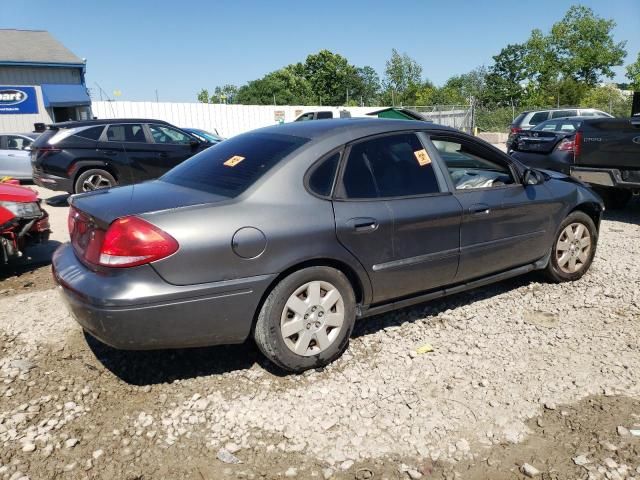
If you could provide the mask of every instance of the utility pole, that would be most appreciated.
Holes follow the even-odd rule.
[[[156,88],[155,91],[156,103],[159,103],[158,91]]]

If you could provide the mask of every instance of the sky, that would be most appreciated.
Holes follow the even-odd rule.
[[[465,73],[480,65],[490,65],[494,56],[507,44],[525,41],[534,27],[547,31],[572,5],[578,3],[591,7],[598,15],[615,20],[614,40],[628,42],[626,64],[633,62],[640,51],[640,0],[537,0],[524,8],[524,2],[510,0],[478,1],[387,0],[257,1],[242,0],[228,1],[195,0],[182,2],[159,0],[17,0],[4,3],[0,11],[0,28],[37,29],[47,30],[78,56],[87,59],[87,86],[98,92],[97,84],[111,97],[116,89],[121,92],[120,100],[155,100],[157,90],[159,101],[194,101],[199,90],[206,87],[211,93],[216,85],[231,84],[240,85],[288,64],[304,60],[308,54],[324,49],[339,53],[358,66],[370,65],[382,76],[392,48],[408,54],[422,65],[424,77],[441,86],[451,75]],[[624,68],[616,68],[615,81],[624,82]]]

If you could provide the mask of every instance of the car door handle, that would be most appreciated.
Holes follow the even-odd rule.
[[[12,157],[16,157],[18,155],[11,153],[6,156]]]
[[[490,213],[490,209],[488,205],[484,204],[474,204],[476,205],[472,205],[469,209],[469,213],[474,216],[487,215]]]
[[[351,218],[347,223],[354,231],[366,233],[367,232],[372,232],[376,230],[378,226],[376,219],[368,217]]]
[[[107,156],[115,156],[117,155],[117,151],[111,150],[99,150],[99,152]]]

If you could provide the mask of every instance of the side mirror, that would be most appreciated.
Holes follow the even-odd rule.
[[[31,151],[32,149],[33,148],[29,145],[25,146],[22,149],[22,150],[27,151]]]
[[[193,149],[194,148],[200,145],[202,143],[195,139],[190,141],[190,145]]]
[[[531,169],[527,169],[524,173],[523,178],[523,183],[525,186],[532,185],[539,185],[545,182],[545,178],[543,173],[539,171]]]

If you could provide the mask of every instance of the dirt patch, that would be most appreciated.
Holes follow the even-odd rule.
[[[629,478],[640,477],[640,436],[635,436],[628,430],[640,429],[640,400],[618,396],[613,397],[597,396],[587,398],[573,405],[557,407],[552,405],[540,416],[529,421],[527,425],[532,432],[523,443],[515,444],[503,444],[488,449],[475,460],[462,462],[450,467],[436,467],[428,478],[454,478],[456,473],[466,480],[503,480],[526,477],[521,471],[524,464],[528,464],[540,472],[536,477],[547,480],[590,478]]]
[[[32,267],[16,264],[11,264],[0,267],[0,298],[10,296],[31,292],[47,290],[55,286],[52,275],[50,265],[36,267]]]

